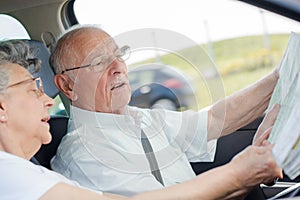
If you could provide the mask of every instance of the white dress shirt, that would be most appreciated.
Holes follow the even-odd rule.
[[[216,141],[207,142],[207,109],[196,112],[192,111],[178,112],[157,109],[153,110],[128,107],[126,115],[121,115],[86,111],[75,107],[71,107],[71,115],[69,123],[68,133],[63,139],[59,147],[56,155],[51,162],[51,167],[56,171],[71,179],[75,180],[84,186],[97,190],[125,195],[131,195],[146,191],[163,188],[164,186],[159,183],[152,174],[140,140],[141,128],[144,131],[150,141],[158,163],[165,186],[168,186],[188,180],[195,176],[189,162],[209,161],[213,161],[216,145]]]

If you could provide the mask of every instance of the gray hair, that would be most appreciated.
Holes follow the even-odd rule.
[[[49,61],[50,65],[55,73],[58,74],[62,72],[68,66],[64,66],[72,61],[68,60],[66,60],[72,58],[74,62],[79,55],[76,54],[76,50],[74,48],[73,40],[76,36],[81,34],[82,32],[86,30],[93,29],[99,30],[105,32],[99,25],[92,24],[88,24],[82,25],[78,24],[78,25],[73,26],[60,36],[57,41],[55,45],[53,46],[51,55]]]
[[[29,66],[33,66],[31,65],[34,64],[34,69],[32,69],[34,73],[38,71],[39,70],[41,65],[41,61],[39,59],[33,58],[31,49],[29,47],[25,42],[18,40],[10,40],[6,41],[1,41],[0,44],[0,94],[5,93],[9,82],[9,75],[8,68],[2,66],[7,64],[12,63],[18,64],[29,70]]]

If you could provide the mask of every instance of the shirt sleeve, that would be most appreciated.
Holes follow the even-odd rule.
[[[46,193],[50,189],[60,182],[78,186],[77,183],[69,180],[57,173],[49,170],[41,166],[36,165],[24,159],[18,157],[11,159],[0,159],[0,178],[1,176],[0,186],[1,190],[0,199],[20,199],[27,200],[38,199]]]
[[[0,199],[38,199],[44,194],[51,188],[55,185],[60,182],[59,178],[50,176],[44,173],[46,172],[39,166],[36,166],[28,161],[24,160],[25,161],[14,159],[16,160],[9,160],[4,162],[6,163],[1,162],[0,169],[1,177],[0,186],[1,190]]]
[[[186,154],[190,162],[210,162],[214,161],[215,153],[216,151],[217,141],[216,139],[208,141],[207,134],[208,114],[208,110],[209,109],[205,108],[199,111],[198,111],[196,115],[198,120],[193,119],[193,116],[191,116],[191,121],[195,123],[192,123],[196,130],[192,141],[190,146],[189,147],[186,152]]]
[[[216,150],[216,144],[217,140],[212,140],[208,142],[207,139],[207,128],[208,114],[208,110],[209,109],[205,108],[197,112],[191,110],[182,112],[169,112],[165,115],[167,131],[166,131],[169,136],[173,137],[168,139],[175,140],[182,150],[186,155],[190,163],[191,162],[213,162]]]

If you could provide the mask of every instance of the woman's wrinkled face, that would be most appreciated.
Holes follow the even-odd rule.
[[[7,64],[6,66],[9,70],[10,79],[8,85],[15,85],[7,88],[6,92],[1,101],[2,110],[5,114],[7,119],[5,125],[9,134],[8,138],[24,153],[23,157],[30,158],[36,153],[42,144],[48,144],[51,140],[51,135],[49,131],[49,126],[48,121],[50,117],[48,110],[53,106],[54,101],[46,95],[38,90],[35,79],[33,81],[31,74],[23,67],[17,64]]]

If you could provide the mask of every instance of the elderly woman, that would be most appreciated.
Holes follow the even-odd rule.
[[[53,105],[54,101],[44,93],[41,79],[38,77],[33,77],[29,70],[37,71],[40,65],[39,60],[32,58],[28,46],[21,42],[13,41],[0,42],[0,160],[0,199],[116,199],[123,198],[112,194],[103,193],[100,191],[94,191],[81,187],[75,182],[69,180],[57,173],[51,171],[41,166],[36,165],[28,161],[38,150],[42,144],[46,144],[50,142],[51,138],[48,121],[50,117],[48,111]],[[229,164],[212,170],[197,177],[190,181],[167,188],[163,190],[158,190],[145,193],[132,197],[134,199],[221,199],[242,196],[255,185],[262,182],[266,182],[275,177],[282,176],[281,171],[277,166],[271,154],[271,148],[268,144],[261,146],[253,146],[248,148],[242,153],[235,157]],[[255,169],[256,174],[248,173],[257,177],[258,182],[245,182],[243,179],[249,176],[244,174],[241,163],[247,163],[249,154],[253,155],[257,162],[249,162]],[[273,123],[276,112],[270,114],[269,120],[266,120],[265,127]]]

